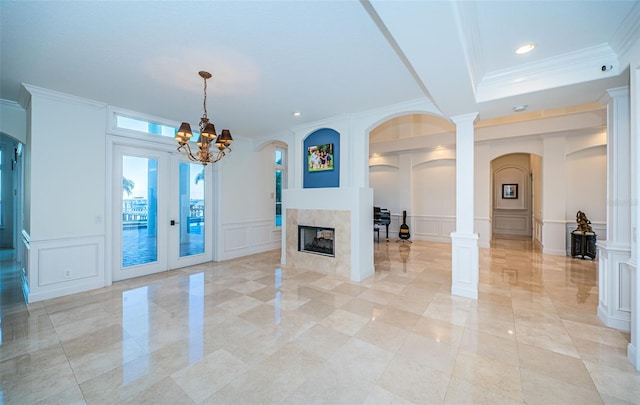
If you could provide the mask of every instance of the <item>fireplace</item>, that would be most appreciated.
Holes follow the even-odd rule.
[[[335,257],[335,247],[334,240],[335,228],[331,228],[312,226],[306,226],[298,225],[298,251],[303,252],[317,254],[331,257]]]

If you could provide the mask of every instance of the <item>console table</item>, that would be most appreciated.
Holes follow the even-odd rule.
[[[581,256],[584,260],[585,256],[586,256],[592,259],[595,259],[597,251],[596,248],[597,234],[591,232],[587,232],[573,231],[571,234],[571,255],[575,257],[576,256]]]

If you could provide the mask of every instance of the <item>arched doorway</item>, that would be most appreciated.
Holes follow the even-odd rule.
[[[22,233],[23,225],[22,212],[23,178],[23,169],[22,144],[14,138],[0,131],[0,259],[0,284],[1,298],[0,307],[5,311],[10,311],[15,306],[24,306],[26,294],[22,262],[23,250]]]
[[[523,239],[530,240],[535,239],[535,212],[541,204],[536,204],[536,197],[539,193],[537,182],[540,177],[540,170],[539,157],[526,153],[512,153],[497,157],[491,161],[491,178],[492,234],[492,239],[501,238]]]

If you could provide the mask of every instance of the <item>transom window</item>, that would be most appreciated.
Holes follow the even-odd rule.
[[[142,132],[148,134],[169,137],[173,138],[176,134],[177,128],[170,126],[130,117],[122,115],[116,114],[116,125],[118,128]]]

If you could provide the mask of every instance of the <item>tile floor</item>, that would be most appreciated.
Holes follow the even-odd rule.
[[[95,404],[147,403],[152,404],[268,404],[275,403],[298,404],[472,404],[559,404],[640,403],[640,375],[625,358],[629,334],[603,327],[595,314],[597,302],[596,262],[534,253],[526,241],[497,240],[492,249],[480,249],[480,295],[477,301],[450,295],[450,245],[424,242],[375,244],[376,274],[360,284],[303,269],[279,267],[279,250],[218,264],[211,263],[116,283],[110,287],[29,305],[29,309],[3,312],[1,321],[0,362],[0,403]]]

